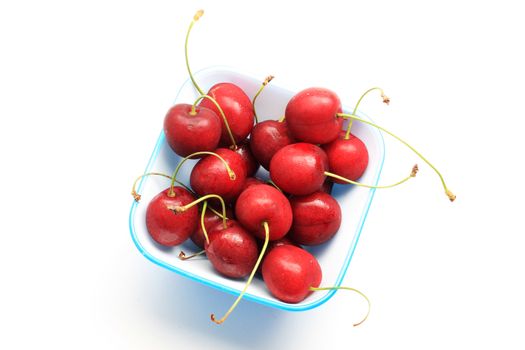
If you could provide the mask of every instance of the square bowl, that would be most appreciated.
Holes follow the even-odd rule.
[[[178,258],[179,251],[183,250],[187,253],[195,252],[199,249],[189,240],[177,247],[164,247],[159,245],[150,238],[145,222],[145,215],[148,203],[154,196],[169,186],[169,180],[157,177],[143,177],[137,188],[142,197],[139,203],[133,201],[130,212],[129,225],[132,239],[139,251],[152,262],[188,278],[231,294],[239,295],[245,284],[245,279],[238,280],[225,278],[217,273],[205,258],[196,258],[189,261],[183,261]],[[348,268],[360,236],[375,190],[356,186],[335,184],[332,193],[340,205],[343,213],[342,224],[337,234],[330,241],[318,246],[305,248],[316,256],[322,269],[323,275],[321,286],[340,286]],[[369,154],[369,166],[359,181],[366,184],[377,185],[384,160],[384,143],[380,131],[363,123],[355,121],[351,131],[366,144]],[[300,303],[290,304],[279,301],[270,294],[261,278],[255,278],[243,298],[269,306],[290,311],[303,311],[319,306],[333,296],[335,290],[314,292]],[[238,85],[252,98],[263,80],[225,67],[212,67],[199,71],[194,77],[205,91],[218,82],[230,82]],[[257,112],[260,121],[268,119],[279,119],[284,113],[286,104],[295,93],[272,82],[257,101]],[[165,141],[164,134],[161,130],[144,173],[155,171],[171,175],[181,158],[172,151]],[[189,78],[179,90],[175,103],[193,103],[198,96]],[[178,180],[189,185],[189,177],[196,160],[188,160],[179,173]],[[261,167],[256,175],[264,179],[268,179],[268,172]],[[370,119],[361,113],[357,113],[361,118]],[[158,118],[157,121],[161,126],[164,119]],[[348,108],[343,107],[344,112],[348,112]]]

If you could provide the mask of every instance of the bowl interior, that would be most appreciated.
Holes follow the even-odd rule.
[[[169,248],[158,245],[150,237],[145,226],[145,215],[147,204],[152,197],[169,186],[169,180],[161,177],[145,177],[137,187],[142,197],[140,203],[133,202],[130,214],[130,229],[133,240],[139,250],[146,258],[163,267],[210,286],[234,294],[239,294],[245,285],[245,280],[236,280],[225,278],[216,273],[205,257],[198,257],[188,261],[182,261],[177,257],[180,249],[188,253],[197,252],[198,248],[189,240],[180,246]],[[336,286],[340,285],[349,265],[374,194],[374,190],[356,186],[335,184],[332,193],[340,204],[343,214],[342,224],[337,234],[329,241],[319,246],[306,248],[315,255],[321,265],[323,276],[321,286]],[[355,122],[351,131],[364,141],[369,151],[369,166],[359,182],[369,184],[377,184],[384,159],[384,143],[379,131],[363,123]],[[323,303],[333,295],[335,291],[326,291],[313,293],[302,302],[297,304],[283,303],[271,296],[260,277],[255,277],[244,298],[282,309],[298,311],[313,308]],[[210,87],[219,82],[232,82],[241,87],[251,99],[261,85],[261,79],[237,72],[231,69],[221,67],[205,69],[194,75],[203,90],[207,91]],[[278,119],[283,115],[287,103],[294,93],[273,82],[266,88],[257,101],[257,112],[259,120]],[[161,131],[145,172],[155,171],[171,175],[180,159],[168,146]],[[189,80],[183,84],[174,103],[192,103],[199,96]],[[178,179],[188,185],[190,172],[196,161],[190,160],[183,166]],[[267,179],[269,174],[261,167],[257,176]],[[161,127],[164,115],[155,119]],[[360,117],[368,119],[362,113]]]

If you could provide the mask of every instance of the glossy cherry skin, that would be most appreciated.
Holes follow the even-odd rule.
[[[249,140],[246,140],[238,146],[234,151],[240,155],[244,161],[247,172],[247,177],[251,177],[256,173],[260,166],[253,154]]]
[[[292,213],[289,201],[279,190],[272,186],[263,184],[264,185],[253,185],[249,187],[241,193],[236,202],[235,209],[235,214],[240,223],[254,235],[258,238],[265,239],[265,231],[263,226],[263,222],[267,222],[269,227],[269,240],[276,240],[283,237],[290,229],[292,222]]]
[[[326,242],[336,234],[341,224],[341,209],[337,201],[330,195],[323,192],[319,191],[305,196],[298,196],[290,199],[293,215],[293,223],[289,235],[291,239],[299,244],[306,245],[317,245]]]
[[[254,267],[259,254],[257,243],[254,237],[247,232],[240,224],[233,220],[228,220],[225,229],[222,223],[219,223],[210,230],[209,235],[210,242],[205,244],[206,255],[216,270],[227,277],[238,278],[244,277],[250,274]]]
[[[312,193],[320,189],[326,177],[324,172],[328,170],[328,161],[325,153],[320,147],[307,143],[296,143],[284,147],[275,154],[270,163],[270,176],[274,183],[283,191],[295,195],[304,195]]]
[[[252,129],[254,121],[254,112],[252,103],[250,99],[242,89],[236,85],[231,83],[219,83],[210,88],[207,94],[216,100],[222,109],[228,122],[236,143],[240,143],[247,138]],[[211,109],[220,117],[222,128],[222,133],[220,143],[221,146],[230,146],[232,143],[221,115],[215,104],[208,99],[203,99],[200,103],[201,106]]]
[[[216,214],[212,211],[208,209],[205,214],[204,219],[204,225],[207,232],[213,227],[222,222],[222,218]],[[199,217],[197,227],[193,234],[190,237],[194,244],[198,246],[199,248],[204,249],[205,238],[200,221],[200,215]],[[230,208],[226,208],[226,215],[229,219],[233,219],[233,210]]]
[[[297,303],[303,301],[311,292],[310,287],[318,287],[322,279],[322,272],[319,264],[313,255],[301,248],[291,245],[283,245],[273,248],[267,255],[263,262],[262,273],[265,284],[273,296],[282,301],[289,303]]]
[[[250,143],[253,154],[257,160],[265,169],[269,170],[270,163],[271,159],[276,152],[285,146],[295,142],[289,131],[287,121],[280,122],[273,120],[266,120],[255,125],[252,131],[250,139]]]
[[[147,229],[151,237],[158,243],[165,246],[174,246],[183,243],[195,231],[198,220],[198,210],[196,206],[192,207],[181,213],[175,213],[169,209],[174,209],[179,206],[183,206],[195,200],[192,194],[182,187],[173,187],[175,196],[170,197],[168,194],[170,190],[169,188],[161,192],[152,199],[148,205],[146,212],[146,223]]]
[[[345,132],[343,131],[336,140],[322,146],[328,157],[329,167],[331,172],[354,181],[358,180],[364,173],[368,165],[369,157],[366,145],[357,136],[350,134],[349,139],[345,139]],[[333,181],[340,184],[346,184],[346,182],[334,178]]]
[[[200,107],[195,107],[195,115],[191,114],[192,105],[186,104],[177,104],[169,110],[164,120],[164,131],[167,142],[174,152],[183,157],[199,151],[212,151],[217,148],[220,138],[221,123],[217,114],[208,108]]]
[[[220,196],[227,202],[233,201],[240,194],[246,178],[246,171],[245,164],[241,156],[233,151],[223,148],[219,148],[214,151],[223,158],[235,174],[235,180],[231,179],[223,162],[218,158],[212,155],[208,155],[197,162],[192,170],[190,177],[190,184],[194,191],[201,196],[209,194],[216,194]]]
[[[341,103],[337,95],[333,92],[327,89],[315,87],[306,89],[298,93],[288,102],[285,113],[286,120],[292,135],[296,140],[316,144],[321,144],[328,143],[336,139],[342,127],[343,120],[335,115],[342,112]]]

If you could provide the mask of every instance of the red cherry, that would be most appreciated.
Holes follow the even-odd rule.
[[[268,170],[269,168],[271,159],[276,152],[285,146],[295,142],[289,131],[287,121],[280,122],[272,120],[266,120],[255,125],[252,131],[250,141],[252,152],[261,165]]]
[[[361,177],[367,167],[369,158],[367,149],[364,143],[356,136],[352,134],[349,135],[349,139],[345,139],[345,132],[343,131],[336,140],[322,146],[327,155],[329,164],[330,172],[349,179],[355,181]],[[344,185],[346,182],[334,178],[333,181]]]
[[[273,182],[283,191],[294,195],[304,195],[312,193],[320,189],[326,177],[324,172],[328,170],[328,161],[325,152],[320,148],[314,145],[306,143],[296,143],[284,147],[277,152],[272,159],[270,165],[270,176]]]
[[[147,229],[152,238],[159,244],[167,246],[174,246],[183,243],[195,231],[198,220],[198,212],[197,207],[193,207],[182,213],[174,213],[172,210],[176,207],[183,206],[191,202],[195,199],[191,193],[185,189],[177,186],[173,188],[174,196],[169,196],[170,189],[169,188],[161,192],[152,199],[148,205],[146,212],[146,223]]]
[[[196,107],[192,113],[192,105],[186,104],[177,104],[169,110],[164,120],[164,131],[167,142],[174,152],[183,157],[199,151],[212,151],[216,149],[220,138],[220,120],[217,114],[208,108],[200,107]]]
[[[234,278],[239,278],[247,276],[253,270],[259,254],[257,243],[254,237],[247,232],[240,224],[233,220],[228,220],[225,227],[221,222],[210,230],[209,235],[210,242],[205,244],[206,255],[216,270],[226,276]]]
[[[269,237],[270,240],[275,240],[284,236],[290,228],[292,223],[292,213],[289,201],[280,191],[273,187],[268,185],[252,185],[242,192],[238,198],[235,207],[235,213],[237,218],[241,224],[257,237],[261,239],[265,239],[265,232],[262,223],[267,222],[270,230]]]
[[[190,184],[194,191],[201,196],[208,194],[216,194],[222,197],[225,201],[230,202],[238,196],[242,189],[246,176],[246,169],[242,157],[238,154],[228,149],[218,148],[214,152],[223,158],[235,174],[234,180],[231,178],[223,162],[217,157],[210,155],[199,160],[195,165],[190,176]]]
[[[222,218],[216,214],[212,211],[208,209],[205,214],[204,219],[204,225],[207,232],[213,227],[217,225],[218,223],[222,223]],[[194,244],[198,246],[199,248],[204,249],[205,238],[204,233],[202,229],[202,225],[200,223],[200,218],[195,232],[190,237]],[[226,208],[227,217],[230,219],[233,219],[233,210],[230,208]]]
[[[322,144],[330,142],[336,139],[342,127],[343,120],[335,115],[342,112],[341,103],[337,95],[333,92],[327,89],[321,88],[308,88],[298,93],[288,102],[285,113],[286,120],[292,135],[296,140],[316,144]]]
[[[253,154],[249,140],[246,140],[238,146],[235,152],[239,154],[242,158],[245,164],[247,171],[247,176],[250,177],[254,175],[257,171],[259,167],[259,164]]]
[[[230,83],[220,83],[215,85],[208,91],[207,95],[211,96],[219,104],[223,111],[229,124],[231,131],[236,142],[239,143],[246,139],[252,129],[254,121],[254,115],[253,106],[251,100],[241,88],[234,84]],[[222,129],[222,133],[220,145],[229,147],[232,143],[223,120],[221,117]],[[215,104],[208,99],[205,99],[200,102],[200,106],[213,110],[219,117],[220,113]]]
[[[291,239],[299,244],[306,245],[317,245],[326,242],[336,234],[341,224],[341,210],[337,201],[330,195],[320,191],[304,196],[293,197],[290,201],[293,214],[293,223],[289,235]]]
[[[310,287],[318,287],[322,278],[322,272],[319,264],[313,255],[301,248],[291,245],[282,245],[271,250],[266,257],[263,263],[262,270],[263,279],[271,294],[280,300],[289,303],[297,303],[303,301],[311,292]]]

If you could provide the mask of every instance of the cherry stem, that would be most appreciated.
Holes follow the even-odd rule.
[[[202,94],[202,95],[198,97],[192,106],[192,108],[190,112],[191,116],[196,114],[195,109],[198,102],[203,99],[206,98],[213,102],[216,107],[219,111],[226,127],[227,131],[232,143],[232,147],[233,149],[237,149],[236,141],[235,140],[227,119],[223,110],[218,103],[214,98],[208,95]]]
[[[275,76],[270,75],[266,77],[261,86],[253,98],[252,103],[253,108],[254,112],[255,122],[258,123],[258,118],[255,107],[255,102],[257,98],[262,91],[265,87],[274,77]]]
[[[211,211],[222,219],[230,220],[229,219],[227,216],[223,216],[223,214],[222,214],[214,209],[214,208],[210,206],[208,209],[211,210]]]
[[[165,177],[171,180],[173,180],[171,176],[162,173],[152,172],[150,172],[137,177],[133,184],[131,193],[136,202],[139,202],[141,198],[141,195],[137,193],[135,188],[137,184],[140,179],[146,176],[154,175],[161,176]],[[173,182],[175,182],[183,187],[190,192],[192,193],[194,192],[190,189],[184,184],[176,180]]]
[[[194,86],[200,94],[200,95],[204,95],[204,93],[200,87],[198,85],[195,80],[193,76],[189,65],[188,52],[188,41],[191,30],[196,21],[198,21],[200,17],[204,14],[204,10],[201,10],[197,11],[193,18],[192,22],[191,22],[186,35],[185,44],[185,54],[186,66],[192,82]]]
[[[205,253],[205,250],[202,250],[198,252],[187,256],[184,251],[180,251],[179,255],[178,256],[179,259],[184,261],[187,260],[191,259],[197,256],[201,255]]]
[[[195,156],[204,155],[212,155],[220,159],[224,164],[227,170],[229,176],[232,181],[236,179],[236,176],[232,169],[231,169],[226,161],[221,156],[216,153],[207,151],[199,151],[201,152],[196,152],[187,156],[180,161],[174,171],[171,184],[170,189],[168,196],[173,197],[175,196],[173,189],[175,181],[177,181],[176,178],[182,165],[189,159]]]
[[[354,327],[359,325],[363,323],[368,317],[370,313],[371,305],[371,303],[369,299],[365,294],[358,290],[350,287],[341,286],[335,287],[310,287],[309,289],[312,291],[336,290],[342,289],[352,291],[357,293],[363,297],[364,297],[368,304],[368,310],[365,316],[360,322],[353,324]]]
[[[379,90],[381,93],[381,97],[383,98],[383,102],[388,105],[390,101],[390,99],[385,95],[383,90],[379,87],[373,87],[362,94],[354,108],[352,115],[355,115],[360,104],[363,98],[369,93],[375,90]],[[350,134],[350,130],[352,126],[353,122],[352,118],[349,122],[345,136],[345,140],[349,139]]]
[[[272,185],[274,187],[281,192],[283,191],[270,179],[266,181],[268,182],[267,183]]]
[[[223,225],[225,229],[227,227],[226,222],[226,208],[225,203],[221,196],[214,194],[208,194],[193,201],[183,206],[176,206],[174,207],[170,206],[166,209],[173,211],[177,214],[182,213],[197,204],[210,198],[216,198],[220,200],[222,208],[223,214]]]
[[[208,202],[206,200],[203,205],[202,211],[201,214],[200,222],[204,237],[205,237],[207,243],[209,244],[209,239],[206,228],[204,222],[205,215],[207,207]]]
[[[277,121],[280,122],[284,122],[286,117],[287,116],[283,116]]]
[[[250,284],[260,264],[268,245],[269,241],[269,228],[268,224],[265,220],[262,224],[264,228],[265,232],[265,240],[261,251],[254,267],[248,279],[244,288],[230,308],[222,318],[217,321],[214,314],[210,315],[211,320],[217,324],[222,324],[228,317],[238,304],[242,298]]]
[[[405,141],[396,135],[382,127],[375,124],[371,122],[350,114],[338,113],[336,116],[341,117],[354,119],[377,128],[385,132],[395,138],[406,146],[410,149],[424,161],[436,172],[440,179],[445,190],[447,196],[451,202],[455,200],[456,196],[448,189],[446,185],[443,177],[436,167],[429,162],[426,158],[413,147]]]
[[[351,180],[333,173],[325,171],[324,174],[327,176],[358,186],[369,188],[383,189],[390,188],[400,185],[412,178],[415,177],[419,169],[418,168],[417,164],[415,164],[412,169],[410,175],[409,175],[403,179],[395,183],[388,185],[381,185],[379,186],[375,185],[371,185],[365,184]]]

